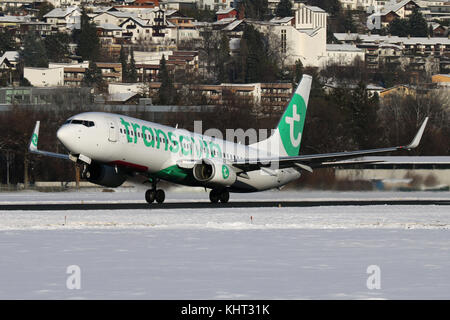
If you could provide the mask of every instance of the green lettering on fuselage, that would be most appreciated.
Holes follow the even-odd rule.
[[[134,137],[134,141],[135,145],[137,143],[138,131],[137,129],[141,128],[140,127],[140,125],[133,123],[132,124]]]
[[[176,153],[178,152],[180,147],[179,148],[179,143],[178,143],[176,134],[174,132],[170,132],[169,130],[168,135],[169,141],[171,144],[169,148],[170,151],[174,153]]]
[[[142,126],[142,135],[144,143],[146,147],[154,147],[155,145],[155,136],[152,129],[146,126]],[[149,142],[147,139],[146,131],[148,131],[149,132],[151,136],[151,140]]]
[[[160,129],[155,129],[155,133],[157,142],[157,146],[156,144],[157,149],[160,149],[161,138],[159,137],[162,135],[164,139],[163,139],[162,143],[163,141],[165,145],[165,149],[163,150],[167,151],[168,149],[168,139],[166,133]]]
[[[129,131],[128,127],[130,126],[130,123],[126,121],[122,118],[119,119],[121,119],[121,123],[125,126],[125,133],[127,137],[127,141],[130,142],[132,142],[132,139],[130,135],[129,136]]]

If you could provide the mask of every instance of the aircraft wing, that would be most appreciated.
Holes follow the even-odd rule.
[[[39,133],[40,121],[37,121],[34,129],[33,134],[30,140],[29,147],[29,151],[36,154],[53,157],[67,160],[71,160],[68,154],[62,154],[45,151],[42,151],[37,148],[38,140]]]
[[[306,155],[277,157],[250,159],[245,159],[232,162],[231,165],[243,171],[251,171],[266,167],[278,168],[297,167],[297,168],[312,172],[313,168],[344,166],[351,166],[357,164],[364,164],[380,162],[379,160],[358,160],[348,161],[351,159],[360,158],[364,156],[402,150],[409,150],[417,147],[419,144],[429,118],[427,117],[422,124],[414,138],[408,145],[402,146],[383,148],[364,150],[352,151],[333,153]]]

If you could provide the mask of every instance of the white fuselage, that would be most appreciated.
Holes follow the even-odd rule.
[[[208,159],[228,163],[239,160],[256,158],[261,151],[255,148],[195,133],[182,129],[174,128],[126,116],[108,113],[88,112],[71,117],[57,132],[57,137],[73,155],[82,155],[100,163],[125,167],[179,184],[197,186],[209,186],[185,176],[185,171],[179,168],[179,164],[184,161]],[[238,175],[236,182],[228,189],[235,192],[247,192],[264,190],[282,186],[300,177],[300,172],[292,168],[285,169],[261,170],[250,171],[241,176]]]

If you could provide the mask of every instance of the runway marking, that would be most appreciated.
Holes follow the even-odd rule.
[[[169,202],[161,204],[156,203],[152,204],[131,202],[115,203],[57,203],[11,204],[0,204],[0,211],[11,211],[15,210],[28,211],[50,211],[73,210],[119,210],[148,209],[152,210],[157,209],[185,209],[230,208],[273,207],[275,208],[290,207],[339,206],[361,206],[384,205],[450,205],[450,200],[425,200],[421,199],[397,200],[388,199],[384,200],[376,199],[378,200],[325,200],[279,201],[257,201],[253,202],[241,201],[235,201],[227,203],[219,203],[215,204],[208,202]]]

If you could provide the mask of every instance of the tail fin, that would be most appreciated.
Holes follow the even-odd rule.
[[[307,107],[312,80],[311,75],[303,75],[303,76],[293,96],[281,118],[274,134],[265,140],[257,143],[251,146],[261,150],[268,151],[273,154],[284,156],[295,156],[299,154],[300,146],[306,114]]]
[[[34,129],[33,134],[30,140],[29,147],[29,151],[34,152],[38,150],[37,146],[38,142],[39,129],[40,125],[40,121],[37,121]]]

